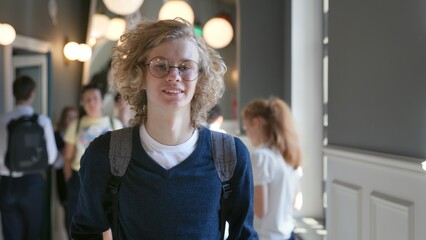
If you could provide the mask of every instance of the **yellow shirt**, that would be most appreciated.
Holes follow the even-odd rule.
[[[79,128],[77,133],[77,124],[78,120],[74,120],[67,129],[64,137],[64,141],[69,144],[75,145],[75,154],[74,159],[71,164],[71,168],[76,171],[79,171],[80,167],[80,160],[84,152],[91,142],[97,137],[109,131],[122,128],[122,123],[118,119],[112,118],[113,126],[111,126],[111,122],[110,117],[107,116],[99,118],[91,118],[84,115],[80,120]]]

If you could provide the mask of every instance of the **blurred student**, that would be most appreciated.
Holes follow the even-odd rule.
[[[114,116],[117,117],[122,123],[124,128],[125,127],[129,127],[130,125],[130,120],[133,116],[134,115],[131,109],[129,104],[123,99],[121,94],[119,93],[118,92],[115,96],[114,102],[115,102]]]
[[[262,99],[254,100],[244,107],[242,111],[243,125],[248,137],[255,148],[251,156],[252,158],[253,174],[255,189],[254,210],[255,214],[254,225],[259,235],[259,239],[263,240],[282,239],[295,239],[293,219],[293,209],[300,210],[302,204],[302,200],[299,185],[301,157],[301,152],[290,109],[286,103],[278,98],[271,98],[270,100]]]
[[[212,109],[211,108],[207,114],[207,127],[211,130],[226,133],[224,132],[226,131],[221,128],[224,120],[224,118],[222,114],[220,106],[217,103]]]
[[[67,227],[69,228],[73,216],[76,210],[80,188],[80,183],[78,175],[78,171],[80,170],[80,159],[86,149],[95,138],[109,131],[122,128],[122,124],[119,120],[108,116],[104,116],[102,112],[103,100],[101,89],[96,85],[90,85],[90,84],[83,87],[81,91],[81,102],[85,113],[69,125],[64,136],[65,145],[64,154],[64,176],[68,186],[67,197],[67,211],[66,215],[67,223]]]
[[[21,172],[11,171],[5,166],[5,157],[8,147],[8,131],[7,127],[10,122],[23,116],[30,116],[35,113],[32,105],[36,95],[36,84],[34,80],[27,76],[22,76],[16,78],[13,84],[13,93],[16,102],[16,106],[14,110],[0,117],[0,173],[1,177],[0,182],[0,206],[1,218],[4,240],[31,240],[39,238],[43,221],[44,192],[46,184],[42,172],[25,174]],[[47,155],[49,164],[53,164],[57,155],[57,150],[55,142],[54,133],[51,121],[47,116],[39,113],[37,122],[43,129],[46,142]],[[24,139],[21,140],[24,144]]]
[[[66,211],[67,193],[67,189],[65,180],[64,175],[64,150],[65,144],[64,139],[64,135],[67,128],[72,121],[78,118],[79,111],[77,107],[73,106],[67,106],[62,109],[60,117],[56,125],[55,134],[55,138],[56,144],[58,151],[58,156],[53,166],[55,170],[56,176],[56,187],[58,198],[64,210],[64,214]],[[66,224],[65,218],[64,217],[65,227],[68,232],[68,228]]]

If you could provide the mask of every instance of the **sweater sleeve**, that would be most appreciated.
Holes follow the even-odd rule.
[[[230,181],[232,191],[225,204],[225,209],[228,214],[225,218],[229,224],[229,235],[228,239],[232,240],[235,239],[245,239],[249,240],[258,239],[257,234],[253,226],[254,206],[253,200],[254,196],[254,192],[252,170],[250,159],[250,155],[247,148],[240,139],[236,138],[235,139],[237,154],[237,163],[233,177]]]
[[[71,226],[71,234],[73,239],[102,239],[102,232],[103,232],[110,228],[106,212],[104,208],[104,201],[106,197],[109,180],[111,176],[110,171],[110,167],[108,154],[110,134],[108,133],[97,138],[89,145],[81,159],[81,167],[79,171],[79,175],[81,184],[76,213],[73,218]]]

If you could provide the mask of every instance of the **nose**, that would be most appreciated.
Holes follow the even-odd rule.
[[[166,74],[167,79],[165,80],[170,81],[179,81],[181,80],[180,71],[179,73],[179,68],[175,66],[170,66],[170,69],[167,75]]]

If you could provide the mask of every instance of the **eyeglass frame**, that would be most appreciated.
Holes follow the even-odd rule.
[[[170,72],[172,68],[176,68],[178,70],[179,74],[180,77],[184,80],[190,82],[197,80],[201,71],[201,69],[196,61],[188,59],[183,61],[177,66],[172,65],[168,65],[168,69],[165,73],[164,76],[155,76],[151,71],[150,65],[153,61],[153,60],[158,58],[161,59],[166,60],[168,64],[169,62],[169,61],[166,57],[160,56],[155,56],[157,57],[153,57],[149,62],[144,64],[144,66],[148,66],[148,71],[153,77],[158,78],[163,78],[167,76]],[[182,73],[180,69],[181,65],[186,62],[191,62],[195,63],[198,68],[197,73],[198,73],[196,77],[194,79],[190,80],[185,79],[182,75]]]

